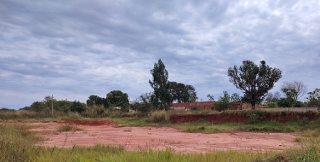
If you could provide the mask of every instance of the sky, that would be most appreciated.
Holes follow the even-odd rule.
[[[153,91],[149,84],[149,80],[153,78],[150,72],[156,62],[161,58],[169,74],[169,80],[194,86],[200,101],[208,100],[207,94],[212,94],[216,100],[226,91],[230,94],[235,93],[243,94],[229,80],[227,73],[228,68],[235,65],[240,66],[244,60],[250,60],[259,65],[261,60],[265,60],[267,65],[278,68],[282,71],[282,77],[275,85],[271,92],[279,91],[283,82],[302,81],[310,91],[320,87],[320,0],[297,0],[293,1],[273,0],[234,0],[230,1],[220,0],[204,0],[200,1],[172,0],[168,1],[160,0],[119,0],[115,1],[97,0],[90,1],[86,0],[57,0],[53,1],[45,0],[0,0],[0,107],[16,109],[31,105],[35,101],[42,101],[45,96],[53,95],[55,99],[86,102],[90,95],[97,95],[104,98],[111,90],[119,90],[128,94],[131,102],[142,94]],[[305,96],[299,100],[306,100]]]

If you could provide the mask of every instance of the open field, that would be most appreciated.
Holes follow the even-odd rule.
[[[107,124],[91,125],[84,122],[79,124],[72,122],[69,123],[82,129],[81,131],[71,132],[57,132],[56,130],[60,127],[66,124],[66,122],[51,122],[47,123],[27,123],[30,125],[35,126],[32,130],[38,132],[47,139],[39,145],[44,146],[70,147],[77,146],[93,146],[97,144],[100,144],[116,146],[122,146],[128,150],[146,150],[150,149],[157,150],[164,150],[169,148],[175,152],[184,153],[203,153],[220,150],[260,151],[283,150],[300,145],[293,140],[297,137],[295,135],[287,133],[269,133],[247,132],[239,132],[217,133],[213,134],[193,133],[181,132],[174,128],[164,127],[115,127],[109,124],[115,122],[104,122]]]
[[[187,115],[185,119],[189,119],[190,115],[196,120],[192,122],[175,123],[163,113],[154,120],[152,116],[140,117],[118,117],[96,118],[84,118],[78,115],[49,117],[45,116],[34,117],[12,113],[2,114],[0,122],[0,161],[117,161],[215,161],[253,161],[257,162],[268,161],[312,161],[316,162],[320,161],[320,121],[317,114],[311,113],[268,113],[255,111],[255,113],[249,112],[244,113],[236,112],[226,112],[221,114],[226,123],[215,124],[211,118],[216,116],[208,114],[208,120],[198,120],[200,113]],[[234,121],[233,115],[239,115],[238,121]],[[267,122],[268,116],[273,117]]]

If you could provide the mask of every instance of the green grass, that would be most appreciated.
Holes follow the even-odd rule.
[[[134,162],[155,161],[190,162],[207,161],[233,161],[237,162],[246,161],[260,162],[267,161],[295,161],[293,162],[308,161],[315,162],[320,161],[320,130],[317,125],[318,121],[309,124],[309,128],[305,129],[300,138],[302,147],[293,149],[286,150],[281,152],[253,152],[231,151],[221,151],[205,153],[184,153],[175,153],[174,150],[167,149],[162,151],[146,150],[126,151],[123,146],[114,146],[96,145],[92,147],[81,147],[75,146],[71,148],[46,147],[40,146],[35,146],[33,145],[43,139],[38,136],[29,130],[31,126],[12,124],[0,124],[0,161],[46,161],[50,162],[63,161],[80,161],[84,162],[88,161],[130,161]],[[239,127],[238,124],[232,123],[227,124],[218,125],[217,129],[222,129],[231,130]],[[208,123],[202,122],[193,123],[197,126],[195,127],[200,127]],[[212,125],[205,125],[209,129]]]

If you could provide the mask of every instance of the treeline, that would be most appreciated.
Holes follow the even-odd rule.
[[[118,90],[114,90],[108,93],[105,98],[95,95],[90,95],[85,103],[81,103],[78,101],[72,101],[63,100],[57,101],[49,96],[45,97],[44,101],[39,102],[35,102],[30,106],[32,110],[38,112],[51,110],[53,105],[53,110],[67,113],[70,112],[76,112],[84,114],[103,114],[106,110],[111,111],[118,111],[127,112],[131,109],[147,113],[153,110],[168,110],[170,106],[173,102],[194,102],[198,99],[195,87],[194,86],[169,80],[169,74],[165,67],[164,63],[159,59],[150,71],[152,78],[149,83],[154,92],[144,93],[137,98],[136,101],[129,103],[128,94]],[[228,69],[227,73],[230,82],[243,92],[243,97],[236,93],[229,95],[228,92],[224,91],[222,96],[215,102],[215,106],[218,111],[222,111],[228,108],[228,104],[239,102],[251,103],[253,110],[256,104],[262,104],[266,107],[285,107],[320,106],[320,89],[316,89],[313,91],[308,93],[307,102],[298,101],[307,91],[307,87],[301,82],[284,82],[281,88],[282,95],[278,92],[272,93],[268,92],[273,88],[275,83],[282,77],[282,73],[280,69],[269,67],[264,60],[258,65],[251,61],[245,59],[240,67],[235,66]],[[209,94],[208,95],[209,100],[214,101],[214,96]]]

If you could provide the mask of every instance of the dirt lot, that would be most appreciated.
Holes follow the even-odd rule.
[[[32,130],[39,132],[44,135],[47,140],[40,144],[44,146],[73,147],[71,146],[91,146],[96,144],[121,145],[130,150],[141,150],[150,149],[161,150],[169,148],[177,152],[186,153],[190,153],[194,152],[201,153],[219,150],[265,151],[266,150],[281,150],[296,146],[298,144],[294,142],[295,136],[291,134],[283,133],[263,133],[243,132],[221,133],[212,134],[190,133],[181,132],[173,128],[163,127],[159,128],[151,127],[114,127],[115,122],[103,120],[105,121],[89,121],[85,122],[81,121],[66,121],[43,123],[29,123],[37,127]],[[57,133],[58,127],[66,124],[66,123],[79,126],[83,131]]]

